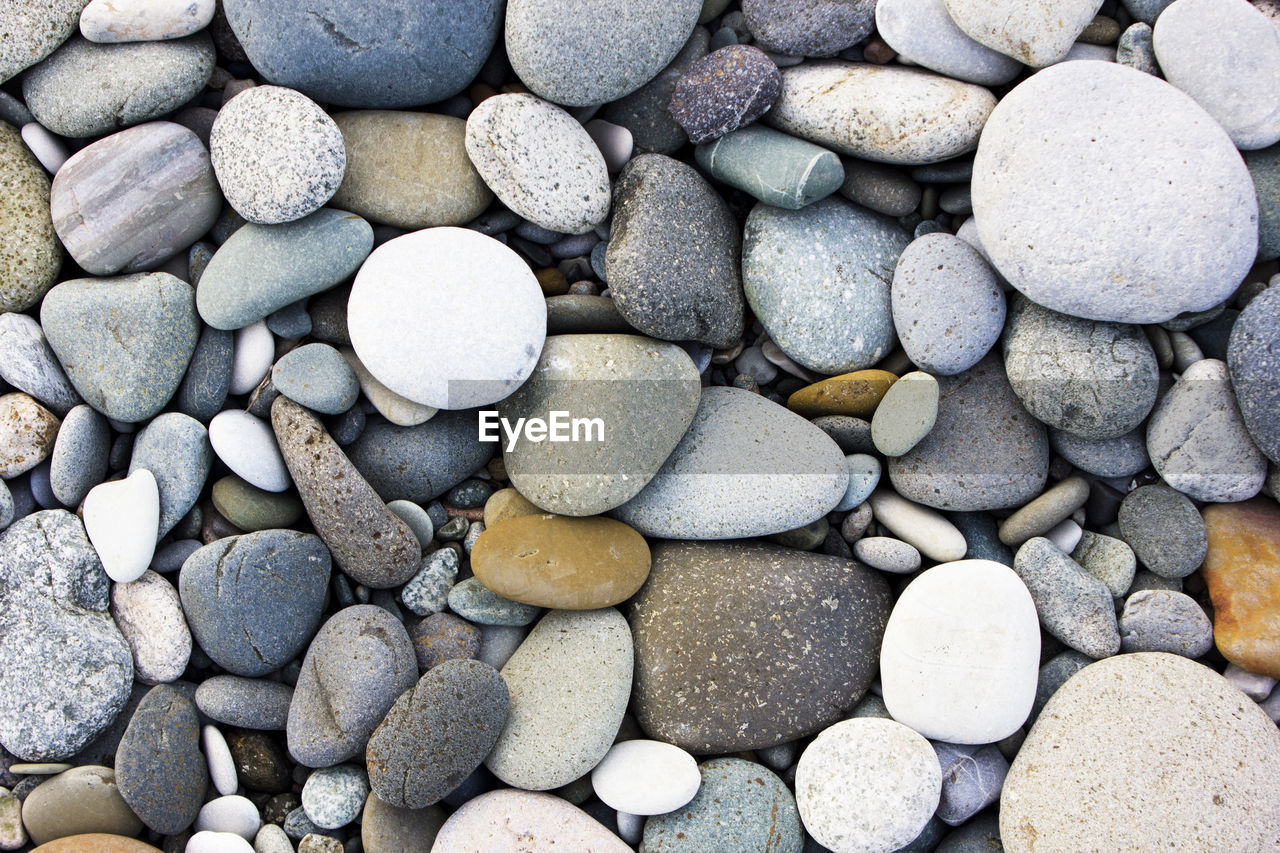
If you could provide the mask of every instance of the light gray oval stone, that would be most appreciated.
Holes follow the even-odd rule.
[[[1200,311],[1221,303],[1232,294],[1254,261],[1257,248],[1257,203],[1249,173],[1226,133],[1190,98],[1164,81],[1112,62],[1078,61],[1059,64],[1032,76],[1003,99],[988,121],[974,163],[972,198],[978,233],[997,270],[1017,289],[1051,310],[1089,319],[1127,323],[1158,323],[1187,311]]]
[[[1022,545],[1015,556],[1014,569],[1030,591],[1043,628],[1066,645],[1096,659],[1116,654],[1121,648],[1111,591],[1101,582],[1044,537],[1034,537]]]
[[[65,506],[76,508],[93,487],[102,482],[108,471],[108,458],[111,442],[111,434],[106,418],[85,403],[68,412],[59,429],[50,459],[50,486],[56,499]]]
[[[323,414],[338,414],[347,410],[357,401],[360,389],[356,376],[344,357],[334,348],[322,343],[312,343],[294,349],[282,356],[272,368],[272,383],[284,395],[306,407]]]
[[[1093,19],[1102,4],[1102,0],[945,0],[946,9],[959,28],[976,41],[1035,68],[1047,66],[1064,58],[1080,34]]]
[[[875,10],[877,34],[900,56],[946,76],[985,86],[1003,85],[1013,79],[1023,67],[1019,61],[970,38],[953,20],[943,0],[879,0]]]
[[[12,311],[0,314],[0,378],[36,399],[61,418],[80,402],[79,395],[72,386],[58,362],[38,322],[30,316]]]
[[[164,537],[191,509],[200,495],[212,465],[213,455],[206,426],[185,414],[170,412],[158,416],[139,432],[134,441],[129,473],[145,468],[155,476],[159,490],[160,517],[157,540]]]
[[[1165,652],[1191,658],[1203,657],[1213,646],[1213,624],[1198,603],[1185,593],[1169,590],[1141,590],[1129,596],[1118,619],[1122,652]]]

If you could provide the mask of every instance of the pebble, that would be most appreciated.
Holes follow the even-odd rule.
[[[80,34],[90,41],[100,43],[114,43],[140,41],[158,41],[182,38],[205,28],[213,18],[216,4],[215,0],[196,0],[192,3],[181,0],[147,0],[129,3],[118,0],[91,0],[79,15]]]
[[[1082,318],[1123,323],[1158,323],[1186,311],[1203,310],[1228,299],[1256,257],[1256,210],[1248,173],[1226,133],[1185,94],[1154,77],[1111,62],[1063,62],[1027,79],[1002,100],[986,124],[974,164],[972,195],[978,234],[995,267],[1024,295],[1051,310]],[[1055,183],[1057,174],[1073,174],[1071,182]]]
[[[341,185],[331,201],[335,207],[348,210],[377,223],[413,230],[436,226],[466,224],[485,211],[494,197],[469,159],[465,147],[466,121],[450,116],[392,110],[359,110],[334,114],[346,151],[346,170]]]
[[[296,221],[272,226],[248,224],[237,230],[217,249],[200,278],[196,303],[202,319],[215,329],[234,330],[244,328],[291,304],[329,289],[351,276],[369,255],[374,241],[372,228],[364,219],[342,210],[323,208]]]
[[[875,4],[876,32],[900,57],[949,77],[985,86],[998,86],[1007,83],[1017,75],[1022,66],[1016,59],[970,38],[953,20],[944,0],[890,0]]]
[[[363,849],[369,853],[393,853],[412,848],[413,844],[432,845],[447,816],[440,807],[429,807],[422,809],[399,809],[384,803],[376,796],[370,796],[366,802],[361,819],[361,837]]]
[[[843,162],[846,179],[840,189],[841,195],[858,204],[871,210],[891,216],[903,216],[915,211],[921,202],[922,192],[920,186],[902,171],[892,166],[855,159],[845,158]]]
[[[743,303],[739,265],[740,234],[726,201],[692,167],[661,154],[644,154],[631,160],[616,182],[612,235],[605,253],[606,276],[619,313],[625,321],[647,335],[664,340],[695,340],[717,348],[731,347],[741,339],[744,330]]]
[[[493,451],[493,444],[479,442],[475,412],[441,412],[425,423],[412,427],[402,427],[378,423],[370,425],[348,449],[351,460],[383,499],[390,501],[403,499],[422,504],[442,495],[488,461]]]
[[[178,410],[205,423],[218,413],[225,401],[229,391],[233,362],[233,334],[206,325],[201,333],[186,373],[174,398]]]
[[[424,558],[420,569],[401,591],[401,602],[413,613],[423,616],[444,611],[448,605],[448,597],[457,577],[459,565],[457,551],[450,548],[442,548]]]
[[[889,604],[887,585],[881,577],[850,560],[758,543],[663,542],[655,544],[649,581],[633,602],[631,619],[636,645],[635,714],[648,736],[697,753],[726,752],[774,746],[814,732],[836,720],[865,692],[873,677]],[[783,665],[794,656],[805,649],[803,666]],[[767,622],[777,628],[761,633],[752,626]],[[711,681],[719,686],[714,692],[703,689]]]
[[[849,479],[845,494],[836,506],[835,511],[847,512],[862,504],[871,494],[879,483],[882,468],[878,458],[862,453],[845,456],[846,463],[849,473]]]
[[[110,613],[132,653],[135,678],[145,684],[151,685],[176,681],[186,670],[192,651],[192,638],[177,591],[164,577],[152,571],[146,571],[133,582],[113,584],[111,591]]]
[[[847,155],[880,162],[913,165],[935,163],[970,152],[976,147],[980,132],[996,104],[994,95],[985,88],[916,69],[832,61],[802,64],[782,70],[782,94],[765,120],[776,128]]]
[[[1133,584],[1137,562],[1133,549],[1123,540],[1086,530],[1082,532],[1079,542],[1069,553],[1072,559],[1106,586],[1114,598],[1122,598]],[[1059,546],[1059,550],[1067,551]]]
[[[696,61],[708,53],[710,35],[704,27],[699,26],[694,28],[676,55],[665,68],[648,82],[630,94],[606,104],[601,108],[599,116],[603,119],[631,131],[635,152],[673,154],[687,141],[687,136],[667,108],[677,83]]]
[[[876,409],[872,421],[872,439],[878,451],[888,457],[898,457],[908,452],[928,434],[936,421],[938,410],[939,387],[936,379],[927,373],[914,371],[904,375],[890,387]]]
[[[495,43],[502,24],[502,7],[498,0],[443,0],[428,17],[414,0],[388,0],[375,8],[350,0],[334,3],[306,0],[287,9],[269,0],[230,0],[221,4],[235,41],[255,68],[272,83],[297,89],[319,101],[350,107],[406,107],[438,102],[457,94],[476,76]]]
[[[1152,26],[1139,20],[1131,25],[1119,36],[1116,53],[1116,62],[1154,76],[1160,76],[1160,71],[1154,51]]]
[[[889,618],[880,657],[880,681],[885,703],[893,718],[929,738],[950,743],[981,744],[997,742],[1017,731],[1029,715],[1036,692],[1040,646],[1039,624],[1035,605],[1026,586],[1009,567],[989,560],[964,560],[940,564],[917,576],[899,597]]]
[[[56,840],[36,848],[39,853],[79,853],[83,848],[83,844],[94,844],[95,853],[157,853],[158,848],[132,838],[114,834],[88,833]]]
[[[0,396],[0,475],[7,479],[16,477],[40,465],[53,452],[60,424],[58,418],[25,393],[11,393]]]
[[[761,49],[745,45],[731,45],[715,51],[696,61],[675,85],[669,110],[696,146],[706,143],[751,123],[768,111],[781,92],[781,76],[777,67]]]
[[[413,401],[438,408],[461,409],[493,403],[512,393],[532,372],[545,338],[546,311],[538,281],[521,258],[494,239],[467,229],[443,227],[414,232],[394,239],[378,247],[360,269],[350,299],[348,317],[351,340],[362,363],[382,384]],[[434,366],[428,374],[418,369],[422,363]],[[496,313],[504,319],[500,325],[490,321]]]
[[[194,351],[200,327],[191,287],[176,277],[160,271],[112,278],[80,278],[62,282],[47,293],[39,311],[45,336],[78,393],[90,405],[109,418],[126,423],[139,423],[157,414],[175,394]]]
[[[772,206],[795,210],[826,197],[842,187],[846,175],[839,157],[827,149],[760,125],[752,125],[719,137],[697,149],[694,154],[697,162],[714,178],[744,191]]]
[[[400,621],[378,606],[359,604],[340,610],[323,624],[306,652],[290,706],[286,731],[290,756],[308,767],[329,767],[363,753],[369,738],[400,694],[414,686],[418,675],[412,645]]]
[[[973,0],[945,0],[946,9],[958,27],[974,40],[1035,68],[1042,68],[1062,60],[1083,31],[1093,20],[1101,4],[1099,0],[1075,0],[1053,3],[1042,0],[1028,4],[1020,4],[1014,0],[995,0],[991,2],[977,2]]]
[[[61,136],[75,138],[95,137],[163,116],[191,100],[205,88],[213,73],[215,61],[214,45],[208,35],[201,32],[184,39],[101,45],[75,35],[22,77],[23,100],[41,126]]]
[[[229,204],[249,223],[274,224],[296,221],[318,210],[333,196],[342,182],[346,161],[343,138],[336,124],[315,102],[295,90],[278,86],[255,86],[224,104],[213,125],[209,143],[210,158],[219,184]]]
[[[952,377],[941,377],[937,420],[927,436],[903,456],[888,459],[888,471],[893,485],[902,497],[939,509],[962,511],[1001,509],[1023,505],[1042,491],[1047,475],[1049,451],[1045,428],[1027,413],[1012,390],[999,359],[989,354],[973,367]]]
[[[776,775],[757,763],[733,757],[711,759],[698,766],[700,785],[693,799],[681,808],[667,814],[650,817],[644,824],[643,849],[652,853],[736,853],[743,850],[767,850],[779,853],[800,853],[804,847],[799,815],[792,794]]]
[[[58,237],[80,267],[97,276],[152,268],[185,249],[213,225],[222,204],[206,150],[192,131],[171,122],[151,122],[111,135],[75,153],[58,172],[51,185],[51,214]]]
[[[1189,367],[1158,403],[1148,422],[1147,447],[1154,467],[1167,484],[1191,498],[1203,501],[1231,502],[1244,500],[1258,494],[1266,478],[1267,462],[1250,438],[1231,386],[1227,364],[1215,359],[1204,359]]]
[[[1000,541],[1011,547],[1017,547],[1032,537],[1045,535],[1063,521],[1068,519],[1078,509],[1084,505],[1090,494],[1090,483],[1082,477],[1074,476],[1063,480],[1049,488],[1038,497],[1017,510],[1000,525],[999,532]]]
[[[261,826],[261,820],[256,806],[244,796],[226,795],[214,798],[201,807],[193,826],[196,832],[228,833],[236,835],[246,840],[252,840]]]
[[[121,796],[147,827],[162,834],[177,834],[192,825],[202,805],[208,781],[206,762],[199,749],[200,730],[196,707],[182,692],[171,686],[162,684],[151,689],[141,700],[120,741],[115,758],[116,785]]]
[[[1205,524],[1195,506],[1185,495],[1163,484],[1141,487],[1126,495],[1120,507],[1118,520],[1121,537],[1127,542],[1145,567],[1160,576],[1170,578],[1182,578],[1194,572],[1205,559],[1207,541]]]
[[[42,845],[61,838],[89,833],[106,833],[133,837],[141,831],[143,824],[125,802],[117,788],[114,770],[102,766],[82,765],[50,777],[28,793],[22,804],[22,823],[34,845]]]
[[[470,800],[450,816],[440,829],[432,849],[443,853],[483,850],[487,853],[554,853],[558,849],[583,850],[592,853],[627,853],[633,849],[582,810],[556,796],[524,790],[501,789],[485,793]]]
[[[572,413],[576,417],[598,417],[606,425],[596,440],[560,442],[519,441],[512,447],[503,436],[503,459],[509,479],[522,495],[547,511],[578,517],[608,511],[632,498],[651,480],[679,442],[694,417],[701,388],[695,366],[680,346],[634,335],[603,334],[576,334],[549,336],[529,381],[498,407],[498,413],[510,423],[538,417],[549,422],[555,411]]]
[[[257,678],[246,678],[230,675],[216,675],[200,683],[195,695],[195,702],[201,713],[218,722],[242,728],[272,730],[284,730],[293,689],[288,685]]]
[[[272,405],[272,420],[277,442],[311,521],[320,537],[331,552],[336,565],[359,583],[379,589],[402,585],[417,571],[421,549],[411,529],[391,512],[314,416],[285,397],[278,397]]]
[[[0,268],[5,270],[4,282],[0,284],[0,309],[7,312],[23,311],[35,305],[54,283],[61,266],[62,255],[49,210],[50,181],[38,162],[23,143],[18,130],[0,121],[0,198]],[[4,59],[0,55],[0,69]]]
[[[212,450],[225,465],[251,485],[269,492],[278,493],[288,489],[292,481],[278,445],[269,425],[263,420],[243,411],[229,409],[219,413],[209,422],[208,437]]]
[[[450,613],[432,613],[409,630],[420,670],[424,673],[449,660],[460,659],[478,659],[481,646],[482,629]]]
[[[1116,438],[1137,428],[1155,405],[1159,380],[1155,353],[1145,334],[1137,326],[1091,321],[1054,312],[1018,295],[1012,300],[1003,337],[1003,351],[1010,384],[1024,406],[1036,418],[1051,427],[1094,440]]]
[[[1194,98],[1226,131],[1238,148],[1249,150],[1264,148],[1280,140],[1280,100],[1271,89],[1276,64],[1280,62],[1280,32],[1257,7],[1243,0],[1181,0],[1170,5],[1155,21],[1153,43],[1160,69],[1167,80]]]
[[[210,831],[206,830],[193,833],[185,845],[183,853],[250,853],[254,848],[242,837],[234,833]]]
[[[177,586],[186,618],[200,649],[222,668],[238,676],[262,676],[279,669],[300,653],[319,626],[331,569],[330,555],[317,537],[291,530],[269,530],[222,538],[196,551],[184,562]]]
[[[878,489],[866,499],[877,521],[905,542],[915,547],[925,556],[940,562],[956,561],[963,558],[968,547],[964,536],[955,526],[939,513],[906,500],[892,490]]]
[[[58,431],[50,459],[50,483],[54,496],[65,506],[78,506],[92,488],[102,481],[107,474],[110,433],[106,419],[87,405],[81,404],[66,414]]]
[[[1103,658],[1117,653],[1121,647],[1111,591],[1099,580],[1042,536],[1027,540],[1017,551],[1013,567],[1030,591],[1044,629],[1064,644],[1094,658]]]
[[[609,174],[615,174],[621,170],[632,157],[634,146],[634,141],[630,130],[622,126],[599,119],[592,119],[583,125],[604,156]],[[574,257],[584,253],[576,247],[589,247],[595,244],[590,234],[567,237],[552,243],[552,253],[557,257]]]
[[[1231,329],[1226,358],[1233,390],[1250,437],[1261,452],[1273,462],[1280,460],[1280,418],[1276,413],[1280,403],[1280,384],[1276,378],[1274,355],[1280,342],[1280,290],[1267,289],[1249,302]]]
[[[235,475],[229,475],[214,483],[211,492],[211,499],[215,509],[234,526],[246,532],[289,527],[304,515],[304,509],[300,501],[292,494],[267,492],[251,485]]]
[[[1280,543],[1280,511],[1274,502],[1259,498],[1244,503],[1210,505],[1203,510],[1208,545],[1201,574],[1206,581],[1214,610],[1213,633],[1216,647],[1228,661],[1251,672],[1280,679],[1275,633],[1270,628],[1276,593],[1271,566]]]
[[[302,791],[302,804],[308,818],[320,829],[337,829],[345,826],[355,820],[362,810],[370,791],[369,781],[364,770],[354,764],[341,764],[336,766],[319,769],[310,774]]]
[[[273,398],[278,394],[269,383],[264,383],[264,379],[268,376],[275,352],[275,340],[264,321],[257,321],[236,331],[233,337],[234,354],[232,359],[229,389],[230,394],[252,394],[255,401],[264,393],[271,392]],[[258,410],[251,404],[248,411],[256,416],[266,413]]]
[[[1172,590],[1141,590],[1129,596],[1118,619],[1122,652],[1166,652],[1192,658],[1203,657],[1214,645],[1213,624],[1200,606],[1189,596]]]
[[[510,700],[506,683],[493,667],[476,660],[449,660],[433,668],[396,701],[369,740],[367,754],[369,781],[377,798],[392,807],[418,809],[433,805],[458,787],[482,762],[494,747],[507,721]]]
[[[6,8],[0,17],[0,22],[10,36],[0,48],[0,81],[7,81],[50,54],[75,31],[84,3],[80,0],[35,0],[35,2],[25,3]]]
[[[874,26],[874,3],[863,0],[844,2],[840,0],[783,0],[777,3],[766,0],[745,0],[743,7],[746,27],[764,49],[777,53],[796,57],[811,56],[820,57],[831,56],[846,48],[859,42],[871,34]]]
[[[886,370],[871,369],[856,371],[815,382],[792,393],[787,400],[787,408],[807,418],[831,416],[870,418],[893,383],[897,381],[897,375]],[[864,421],[865,434],[857,439],[874,450],[869,422]]]
[[[60,417],[65,417],[81,400],[71,385],[53,353],[38,322],[25,314],[9,311],[0,315],[0,377],[17,389],[27,393]]]
[[[504,783],[529,790],[551,790],[582,776],[599,763],[613,743],[631,694],[634,661],[632,638],[625,619],[613,608],[590,611],[553,611],[541,620],[500,670],[512,698],[505,728],[484,763]],[[556,837],[557,845],[571,843],[565,835]],[[459,814],[482,800],[483,796],[462,809]]]
[[[942,787],[937,817],[950,826],[962,825],[980,811],[999,800],[1002,785],[1009,768],[1009,763],[994,744],[981,747],[955,745],[935,742],[933,746],[942,770]]]
[[[155,477],[159,496],[159,516],[156,540],[168,534],[194,506],[202,491],[212,464],[213,455],[205,426],[189,416],[174,411],[156,417],[137,433],[133,443],[129,468],[130,478],[140,470],[146,469]]]
[[[866,850],[893,851],[917,837],[938,806],[942,785],[940,764],[929,742],[906,726],[891,720],[865,718],[842,721],[824,730],[802,753],[796,771],[796,802],[806,830],[821,845],[838,853]]]
[[[159,526],[160,502],[156,478],[147,469],[138,469],[125,479],[96,485],[86,496],[82,510],[86,532],[97,553],[108,576],[117,583],[128,583],[141,577],[151,563]]]
[[[1026,851],[1041,846],[1053,849],[1086,849],[1100,845],[1134,849],[1155,838],[1176,848],[1250,849],[1267,846],[1280,832],[1276,817],[1280,802],[1280,739],[1272,722],[1234,687],[1210,669],[1180,656],[1157,653],[1124,654],[1086,667],[1054,694],[1014,760],[1001,795],[1000,837],[1007,850]],[[1214,803],[1213,810],[1187,809],[1192,802]]]
[[[484,586],[478,578],[471,577],[453,586],[448,592],[448,605],[450,609],[466,620],[475,624],[485,625],[523,626],[530,624],[540,612],[538,607],[507,599]]]
[[[293,349],[276,361],[271,373],[273,385],[284,395],[305,407],[323,414],[341,414],[356,403],[360,388],[354,373],[347,362],[337,350],[327,344],[313,343]]]
[[[691,427],[653,479],[635,497],[612,511],[613,515],[642,534],[664,538],[709,539],[743,538],[793,530],[819,518],[838,504],[849,485],[848,469],[839,448],[827,435],[792,412],[755,394],[736,388],[712,387],[705,389]],[[751,479],[743,480],[744,458],[750,458]]]
[[[1140,472],[1149,466],[1150,462],[1146,447],[1145,430],[1139,428],[1123,435],[1107,439],[1087,439],[1071,433],[1051,428],[1049,432],[1050,445],[1055,452],[1077,468],[1096,476],[1106,478],[1129,477]]]
[[[234,794],[238,788],[238,779],[234,759],[225,738],[215,725],[203,725],[201,732],[201,745],[207,760],[211,783],[219,794],[226,796]],[[255,807],[255,817],[257,812]]]
[[[513,71],[532,92],[555,103],[576,107],[615,101],[648,83],[674,59],[696,24],[702,4],[700,0],[642,0],[622,6],[594,5],[585,6],[559,1],[515,0],[507,5],[505,36],[506,49]],[[626,45],[626,50],[619,52],[618,45]]]
[[[483,180],[502,203],[528,221],[555,232],[578,234],[592,230],[607,217],[610,205],[610,186],[605,159],[583,126],[560,107],[529,94],[501,94],[484,100],[467,118],[466,153]]]
[[[1233,664],[1229,664],[1222,674],[1231,683],[1256,702],[1262,702],[1270,696],[1276,685],[1277,680],[1269,676],[1252,673]]]
[[[743,286],[748,303],[772,339],[790,357],[811,370],[831,374],[870,368],[888,354],[895,343],[889,285],[895,264],[910,240],[904,229],[887,217],[857,208],[840,198],[827,198],[795,212],[758,204],[748,217],[743,238]]]
[[[853,545],[853,555],[860,561],[877,570],[897,574],[912,574],[921,568],[921,553],[910,544],[889,537],[869,536],[857,540]]]
[[[701,784],[701,777],[694,757],[678,747],[659,741],[634,738],[614,745],[591,773],[591,785],[597,796],[607,805],[627,814],[642,816],[666,814],[684,806],[695,796]]]
[[[647,579],[650,563],[649,547],[641,535],[626,525],[607,517],[572,518],[550,515],[530,515],[505,520],[495,526],[487,526],[471,553],[471,565],[476,578],[490,590],[509,599],[531,605],[556,609],[588,610],[615,605],[631,597]]]

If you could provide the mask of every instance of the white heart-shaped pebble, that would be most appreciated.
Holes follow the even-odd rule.
[[[152,473],[145,469],[139,469],[125,479],[98,484],[88,493],[83,504],[83,521],[89,540],[96,550],[107,574],[114,581],[120,583],[133,582],[143,575],[152,560],[159,526],[160,503],[157,482]]]
[[[263,420],[244,411],[226,410],[215,416],[209,423],[208,432],[210,443],[216,455],[237,475],[254,486],[270,492],[281,492],[288,488],[292,482],[270,425]]]

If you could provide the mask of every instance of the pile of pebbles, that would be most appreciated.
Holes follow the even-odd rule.
[[[834,853],[1280,849],[1280,215],[1280,2],[1261,0],[0,0],[0,850],[51,853]],[[559,412],[587,430],[570,441],[484,431],[486,422],[553,423]]]

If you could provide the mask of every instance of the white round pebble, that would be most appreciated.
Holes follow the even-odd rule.
[[[229,390],[230,394],[247,394],[255,390],[269,371],[274,360],[275,348],[274,338],[267,327],[265,320],[260,320],[235,332],[234,341],[232,375]]]
[[[186,669],[192,651],[193,641],[182,608],[178,592],[167,579],[148,569],[137,579],[130,583],[117,583],[112,586],[110,610],[113,619],[130,647],[134,663],[135,678],[146,684],[168,683],[179,679]]]
[[[212,725],[205,725],[202,730],[201,739],[209,770],[210,778],[219,794],[226,796],[234,794],[238,786],[236,765],[225,738],[217,727]]]
[[[197,831],[188,841],[185,847],[185,853],[255,853],[253,846],[243,838],[233,833],[208,831]]]
[[[696,761],[688,752],[674,745],[655,740],[635,739],[615,744],[591,773],[591,783],[596,794],[606,805],[631,815],[653,815],[671,812],[686,804],[695,796],[702,781]]]
[[[369,782],[365,770],[352,764],[341,764],[337,766],[316,770],[308,777],[301,794],[302,806],[308,818],[317,826],[323,829],[338,829],[352,822],[360,813],[370,792]]]
[[[102,483],[90,490],[83,503],[83,520],[86,532],[98,555],[108,576],[118,583],[128,583],[137,580],[147,569],[154,554],[160,514],[159,492],[155,477],[147,469],[139,469],[125,479]]]
[[[139,41],[155,41],[179,38],[195,33],[210,24],[215,11],[215,0],[92,0],[83,10],[80,16],[80,33],[89,41],[100,43],[115,43]]]
[[[210,421],[208,429],[210,443],[216,455],[237,475],[252,485],[270,492],[282,492],[290,486],[291,480],[271,427],[260,418],[240,410],[224,410]]]
[[[69,157],[70,153],[64,142],[37,122],[32,122],[22,126],[21,135],[23,141],[40,162],[43,167],[51,174],[56,174]]]
[[[603,155],[609,172],[617,174],[631,158],[633,151],[633,137],[631,131],[624,127],[599,119],[592,119],[585,124],[585,128]]]
[[[358,272],[348,305],[348,328],[355,351],[369,372],[395,393],[433,408],[462,409],[491,404],[512,394],[531,373],[541,352],[546,333],[546,306],[539,284],[524,259],[498,241],[467,228],[441,227],[413,232],[394,239],[375,249]]]
[[[257,807],[246,797],[235,795],[216,797],[202,806],[195,820],[194,827],[197,832],[206,831],[217,833],[234,834],[249,842],[255,837],[262,823]]]
[[[878,485],[883,468],[877,458],[868,454],[852,454],[846,456],[846,462],[849,472],[849,484],[844,496],[834,509],[842,512],[851,510],[866,500]]]
[[[913,840],[936,810],[941,795],[941,769],[933,748],[923,736],[893,720],[868,717],[842,721],[821,732],[804,751],[797,765],[795,783],[796,803],[806,830],[816,841],[834,853],[889,853]]]
[[[274,824],[264,824],[255,838],[253,846],[256,853],[294,853],[293,845],[281,826]]]
[[[884,701],[892,717],[933,740],[969,744],[994,743],[1014,733],[1030,714],[1036,691],[1040,648],[1040,630],[1036,609],[1027,587],[1011,568],[989,560],[965,560],[940,564],[920,574],[902,593],[889,616],[881,651],[881,684]]]
[[[967,543],[962,533],[938,512],[907,500],[891,490],[878,489],[869,496],[867,500],[877,521],[901,539],[917,548],[923,555],[937,561],[944,562],[958,560],[964,557],[967,550]]]

